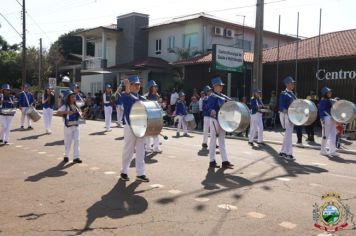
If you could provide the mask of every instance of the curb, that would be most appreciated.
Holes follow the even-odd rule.
[[[320,146],[314,146],[306,144],[307,145],[293,144],[293,147],[302,148],[312,149],[316,150],[320,150]],[[341,153],[348,154],[356,155],[356,150],[349,150],[341,149],[337,149],[337,152]],[[244,141],[248,141],[248,139],[244,137],[239,137],[227,136],[224,138],[231,139],[240,140]],[[265,143],[280,145],[282,145],[282,142],[278,141],[268,140],[264,140]],[[189,133],[200,134],[202,134],[202,132],[193,130],[194,131],[189,131]],[[163,129],[170,130],[176,130],[176,128],[167,127],[163,127]]]

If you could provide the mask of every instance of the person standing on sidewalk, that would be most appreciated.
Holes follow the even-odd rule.
[[[120,179],[124,181],[129,181],[128,172],[131,161],[133,157],[134,151],[136,154],[136,159],[135,163],[136,169],[136,180],[144,182],[149,182],[149,180],[145,174],[145,158],[144,141],[144,137],[139,138],[135,136],[131,128],[130,117],[131,110],[133,105],[136,101],[141,100],[141,97],[139,96],[140,86],[141,85],[139,77],[136,75],[132,75],[128,79],[124,79],[125,89],[125,93],[122,94],[122,99],[124,110],[124,145],[122,155],[122,167],[121,172]]]
[[[282,127],[285,131],[282,147],[281,151],[278,155],[289,161],[292,161],[296,159],[293,156],[293,147],[292,138],[294,124],[290,122],[288,115],[288,109],[290,105],[296,98],[296,97],[293,92],[293,90],[295,86],[295,82],[292,76],[287,76],[283,81],[286,87],[286,90],[282,91],[279,98],[279,106],[280,120]]]
[[[20,93],[19,98],[19,107],[22,113],[21,118],[21,129],[24,129],[25,120],[27,121],[28,129],[33,129],[31,120],[27,114],[29,108],[33,106],[34,106],[35,101],[33,96],[32,93],[29,92],[30,84],[26,83],[25,83],[23,87],[23,91]]]
[[[320,154],[326,156],[336,157],[340,156],[336,153],[336,134],[337,132],[336,127],[336,123],[330,114],[333,101],[332,100],[332,91],[331,89],[327,87],[323,87],[321,90],[322,100],[321,98],[319,110],[320,119],[322,127],[322,136],[321,149]],[[329,149],[328,151],[326,147],[328,142],[329,142]]]
[[[263,122],[262,118],[263,112],[262,114],[261,109],[265,107],[264,106],[262,102],[261,95],[262,91],[261,90],[257,88],[258,89],[254,89],[250,104],[251,104],[251,125],[248,144],[251,146],[254,146],[253,142],[256,132],[258,133],[258,142],[256,142],[260,145],[263,145]]]
[[[53,111],[55,102],[55,98],[52,85],[51,87],[49,84],[45,86],[45,88],[44,92],[42,96],[43,114],[43,118],[46,131],[47,134],[51,134],[52,132],[52,123]]]
[[[308,136],[309,137],[305,140],[311,142],[315,142],[314,135],[314,128],[316,123],[318,119],[316,119],[313,123],[305,127]],[[310,94],[306,99],[312,102],[318,107],[319,100],[317,95],[316,95],[315,91],[311,90],[310,93]]]
[[[106,132],[112,131],[111,130],[112,112],[113,109],[112,108],[113,101],[112,100],[112,89],[110,84],[106,84],[106,89],[104,93],[103,94],[104,115],[105,119],[105,126]]]
[[[0,143],[3,143],[4,145],[8,144],[11,127],[11,123],[13,118],[15,114],[15,111],[11,112],[6,112],[2,109],[14,109],[16,108],[14,103],[15,99],[11,94],[11,88],[9,84],[6,83],[1,86],[3,93],[1,97],[0,95],[0,123],[2,127],[0,131]]]

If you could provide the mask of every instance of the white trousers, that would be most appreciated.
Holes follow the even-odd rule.
[[[178,121],[177,132],[180,133],[183,128],[183,133],[186,134],[187,134],[188,130],[187,132],[187,125],[185,121],[184,120],[184,116],[178,115],[177,118],[178,116]]]
[[[72,143],[73,143],[74,159],[79,158],[80,158],[80,149],[79,145],[80,137],[80,130],[79,126],[74,126],[68,127],[64,126],[64,137],[65,153],[64,157],[69,157],[69,153],[71,148]]]
[[[223,161],[228,161],[228,159],[225,144],[225,132],[220,126],[217,120],[213,118],[210,118],[210,133],[211,135],[209,147],[209,154],[210,162],[215,161],[216,151],[216,140],[218,139],[219,144],[219,148],[222,160]],[[216,134],[218,134],[218,137],[216,137]]]
[[[157,135],[155,136],[146,136],[145,139],[145,148],[148,152],[151,148],[151,147],[153,143],[153,150],[155,151],[159,151],[160,149],[160,143],[159,136]]]
[[[263,142],[263,128],[262,113],[257,112],[256,114],[252,114],[251,117],[250,131],[249,138],[249,142],[253,142],[256,132],[258,132],[258,143]]]
[[[210,117],[206,116],[204,116],[203,125],[203,143],[207,144],[208,142],[208,138],[210,127]]]
[[[122,105],[117,105],[116,108],[117,116],[117,120],[118,124],[122,125],[122,121],[124,112],[123,107]]]
[[[26,121],[28,126],[32,126],[32,122],[28,115],[26,113],[28,109],[28,107],[22,107],[21,110],[22,114],[21,115],[21,126],[24,126],[25,122],[26,119]]]
[[[14,116],[6,116],[0,115],[1,128],[0,135],[0,139],[4,141],[8,142],[9,138],[9,136],[11,128],[11,124],[13,117]]]
[[[53,113],[53,109],[49,108],[45,108],[44,110],[43,108],[43,118],[46,131],[49,132],[51,131],[52,121]]]
[[[322,138],[321,147],[321,153],[326,154],[335,154],[336,152],[336,124],[334,120],[329,116],[328,116],[324,118],[324,122],[325,121],[322,131],[322,136],[323,138],[325,135],[326,139]],[[327,144],[329,141],[329,151],[327,151]]]
[[[288,114],[284,113],[280,113],[280,119],[282,126],[285,130],[285,132],[282,146],[281,153],[284,153],[288,155],[293,155],[293,150],[292,137],[294,125],[290,121],[288,117]]]
[[[105,118],[105,127],[106,129],[110,129],[111,125],[112,117],[112,106],[104,106]]]
[[[136,137],[132,131],[130,126],[126,124],[125,126],[124,124],[124,144],[122,156],[122,166],[121,173],[126,174],[128,173],[129,167],[131,162],[133,158],[134,151],[136,151],[136,159],[135,163],[136,167],[136,172],[137,176],[145,175],[145,162],[144,137],[140,138]]]

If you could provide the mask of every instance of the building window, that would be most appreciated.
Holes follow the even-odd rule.
[[[158,54],[156,55],[161,54],[161,45],[162,47],[161,39],[157,39],[156,42],[156,48],[155,53]]]
[[[251,45],[252,44],[251,41],[239,39],[237,39],[236,42],[236,46],[239,48],[243,49],[245,51],[251,51],[252,48]]]
[[[175,46],[175,38],[174,36],[170,36],[169,38],[168,36],[168,49],[167,47],[168,52],[172,52],[174,50]]]
[[[267,44],[263,44],[263,48],[269,48],[269,45]]]
[[[183,37],[183,47],[186,48],[198,48],[198,33],[192,33],[190,34],[184,34]]]

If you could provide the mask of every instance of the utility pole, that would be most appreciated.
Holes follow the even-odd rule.
[[[38,82],[38,86],[39,90],[41,88],[42,74],[42,38],[40,38],[39,41],[40,45],[39,52],[39,69]]]
[[[258,88],[262,89],[262,60],[263,38],[263,32],[264,10],[264,0],[257,0],[256,11],[256,17],[255,32],[254,53],[253,74],[252,87],[255,88],[259,87]]]
[[[22,22],[23,26],[22,39],[23,37],[22,46],[22,84],[23,86],[26,82],[26,15],[25,0],[23,0],[22,3]]]

